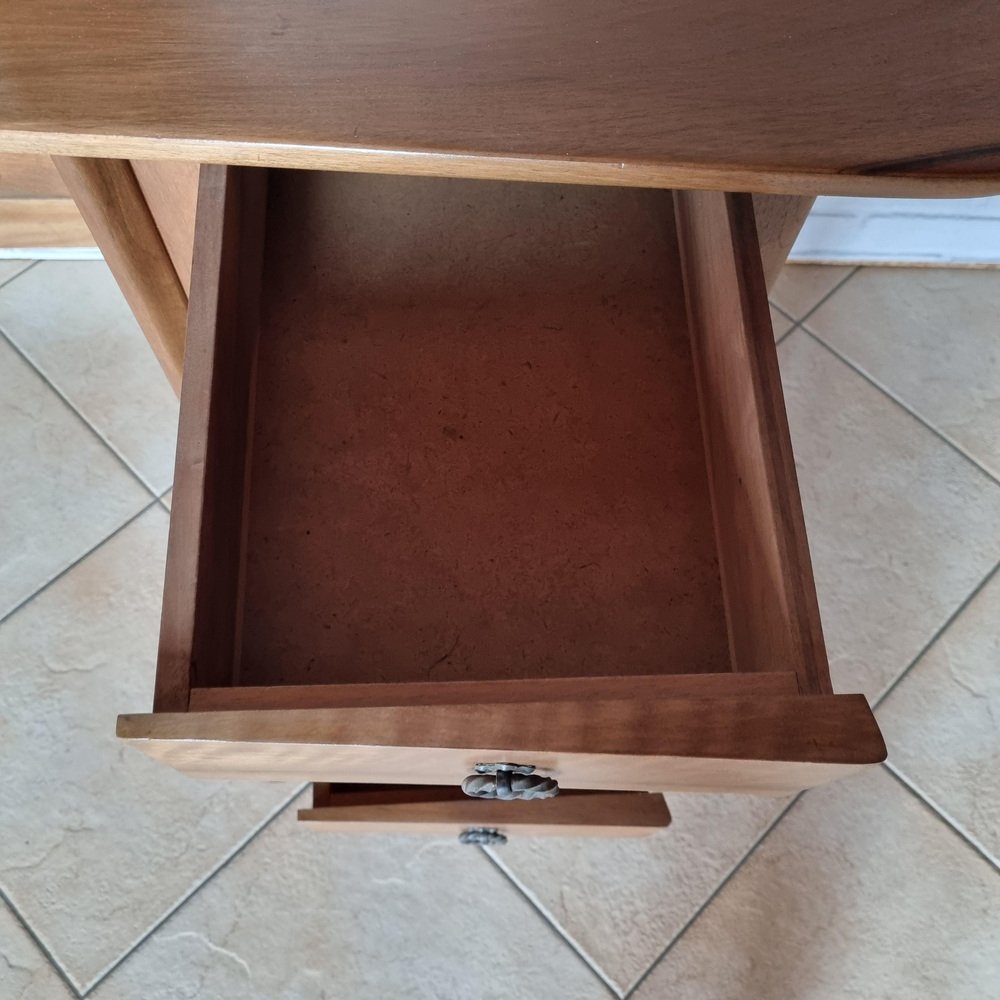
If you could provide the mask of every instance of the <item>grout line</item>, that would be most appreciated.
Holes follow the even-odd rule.
[[[911,660],[886,688],[871,704],[873,711],[880,707],[930,649],[997,574],[1000,569],[1000,559],[993,566],[939,626]]]
[[[81,999],[88,996],[148,940],[154,934],[189,901],[235,860],[256,838],[261,833],[275,821],[310,784],[306,782],[296,787],[291,794],[268,814],[240,840],[222,860],[215,865],[201,881],[191,888],[142,933],[125,951],[98,973],[79,995]]]
[[[769,297],[768,304],[771,310],[775,311],[785,320],[790,324],[786,330],[779,336],[774,337],[775,346],[787,337],[798,324],[797,321],[784,310],[773,302]]]
[[[800,324],[796,321],[785,333],[775,340],[775,347],[776,347],[786,340],[796,330],[800,328]]]
[[[579,957],[617,1000],[623,1000],[623,994],[613,981],[600,966],[568,932],[530,889],[523,885],[506,864],[487,848],[482,848],[482,852],[494,866],[511,884],[514,888],[551,928]]]
[[[825,299],[799,321],[804,333],[898,406],[952,450],[995,483],[1000,484],[996,476],[956,442],[952,440],[877,379],[830,344],[819,334],[808,327],[805,322]],[[873,711],[882,705],[1000,570],[1000,560],[993,566],[933,633],[913,658],[872,703]],[[940,807],[891,762],[885,761],[882,766],[933,814],[996,870],[1000,871],[1000,863],[956,820]],[[842,281],[834,291],[842,287]]]
[[[5,279],[0,282],[0,290],[26,273],[41,262],[38,260],[31,260],[26,267]]]
[[[115,447],[84,415],[61,389],[51,381],[46,374],[3,328],[0,328],[0,335],[41,380],[54,392],[63,403],[77,418],[114,456],[129,474],[133,478],[142,486],[144,490],[155,498],[157,493]]]
[[[962,458],[986,476],[991,482],[1000,485],[1000,479],[988,468],[982,464],[961,446],[936,427],[891,390],[837,349],[830,344],[821,336],[803,323],[802,329],[812,340],[824,348],[905,412]]]
[[[58,961],[51,951],[40,938],[29,923],[14,904],[4,889],[0,886],[0,898],[6,905],[14,917],[42,954],[59,977],[68,988],[72,996],[78,998],[82,996],[79,990],[75,985],[67,972]]]
[[[800,793],[778,814],[624,995],[600,967],[558,922],[536,896],[522,884],[505,864],[490,851],[482,851],[494,866],[593,972],[616,998],[631,997],[804,794]],[[152,925],[120,956],[95,977],[82,993],[76,988],[54,956],[39,938],[1,888],[0,895],[21,925],[75,997],[86,997],[139,948],[170,918],[230,864],[249,844],[284,812],[308,784],[303,784],[259,823],[195,886],[182,897]],[[887,390],[802,324],[856,272],[856,267],[777,340],[779,344],[799,327],[892,400],[956,451],[995,481],[995,477]],[[1000,866],[988,851],[889,762],[882,765],[907,790],[993,867],[1000,871]],[[925,654],[1000,569],[999,561],[950,615],[909,663],[873,704],[873,708],[880,706]],[[169,486],[148,504],[0,619],[1,624],[157,503],[167,509],[162,499],[169,491]],[[14,343],[0,331],[22,357],[77,416],[117,457],[149,493],[154,491]],[[39,262],[35,262],[0,284],[0,288],[24,274]],[[775,307],[783,315],[792,320],[780,307]]]
[[[173,484],[170,485],[157,496],[157,501],[162,508],[169,514],[172,512],[164,501],[164,497],[173,489]]]
[[[862,268],[855,266],[825,294],[808,310],[803,315],[798,318],[797,323],[802,324],[809,318],[837,292]]]
[[[993,857],[987,848],[977,840],[955,819],[929,797],[901,771],[894,765],[887,761],[881,765],[889,773],[939,820],[951,829],[953,833],[961,839],[1000,874],[1000,861]]]
[[[640,987],[698,919],[708,908],[764,841],[805,794],[805,791],[798,793],[778,814],[754,841],[742,856],[674,936],[669,941],[661,952],[635,981],[624,994],[623,1000],[628,1000]]]
[[[119,534],[140,517],[156,505],[158,501],[154,498],[148,502],[100,540],[42,584],[29,595],[0,617],[0,626],[15,615],[19,611],[94,553],[106,543]]]
[[[811,307],[800,317],[796,319],[778,306],[774,306],[781,313],[793,321],[793,325],[780,337],[775,340],[775,347],[787,339],[797,328],[801,328],[807,318],[811,316],[851,279],[860,267],[855,266]]]
[[[769,298],[768,299],[768,305],[790,323],[794,323],[797,322],[795,318]]]

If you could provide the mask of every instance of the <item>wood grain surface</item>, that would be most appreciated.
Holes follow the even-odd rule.
[[[795,673],[788,671],[771,673],[715,673],[682,675],[551,678],[532,678],[530,685],[520,681],[469,681],[363,684],[322,684],[257,687],[192,688],[189,711],[243,710],[408,705],[478,704],[516,703],[537,700],[556,701],[600,699],[728,696],[739,695],[760,697],[795,694],[799,691]]]
[[[891,0],[877,5],[865,0],[777,0],[764,4],[747,0],[605,3],[594,0],[404,2],[400,0],[290,0],[233,7],[221,0],[107,0],[98,11],[74,0],[17,0],[5,7],[0,47],[0,149],[408,173],[420,172],[646,186],[705,187],[797,194],[837,193],[968,194],[1000,191],[1000,12],[980,0]]]
[[[550,800],[508,801],[472,799],[456,788],[429,786],[334,785],[315,783],[313,808],[298,810],[298,821],[311,829],[339,833],[394,833],[434,835],[456,835],[470,827],[488,827],[511,836],[598,836],[647,836],[670,825],[670,815],[663,796],[655,793],[567,791]]]
[[[94,240],[51,159],[48,155],[0,154],[0,248],[32,249],[37,248],[92,248]]]
[[[674,194],[689,321],[732,658],[738,672],[795,668],[803,692],[828,693],[832,691],[790,438],[750,195],[680,190]]]
[[[70,195],[55,166],[50,157],[44,155],[22,154],[0,154],[0,199],[17,198],[32,198],[69,199]]]
[[[180,391],[188,300],[132,168],[126,161],[96,158],[59,156],[54,159],[56,167],[101,251],[151,347],[175,391]]]
[[[292,780],[458,785],[479,761],[513,761],[532,764],[567,788],[783,794],[848,775],[885,757],[885,744],[863,695],[793,695],[773,697],[672,698],[643,700],[540,702],[503,704],[256,711],[190,712],[119,716],[117,735],[158,760],[194,776]]]
[[[761,260],[766,284],[769,292],[783,268],[794,243],[815,201],[813,197],[804,197],[773,195],[753,195],[753,206]]]
[[[64,247],[75,248],[93,248],[94,239],[72,199],[68,198],[0,198],[0,248],[12,248],[25,249]]]
[[[239,170],[212,165],[203,167],[199,195],[192,291],[184,365],[187,372],[181,398],[177,452],[154,702],[157,711],[187,708],[190,684],[214,685],[230,683],[238,644],[237,624],[242,556],[247,433],[252,419],[252,373],[256,360],[255,346],[266,189],[265,171]]]
[[[190,295],[191,273],[199,174],[199,164],[191,162],[135,160],[131,165],[185,294]]]

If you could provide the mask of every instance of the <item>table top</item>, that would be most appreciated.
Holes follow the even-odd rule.
[[[238,4],[220,0],[13,0],[5,6],[0,43],[0,149],[404,173],[426,173],[656,186],[709,187],[789,193],[946,195],[1000,193],[1000,9],[982,0],[839,0],[631,0],[627,3],[568,0],[292,0]]]

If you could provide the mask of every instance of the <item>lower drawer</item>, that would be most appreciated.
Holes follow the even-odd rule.
[[[498,845],[513,837],[562,836],[613,837],[637,837],[649,835],[667,827],[671,818],[663,795],[649,793],[570,791],[553,799],[521,802],[471,799],[458,790],[442,786],[410,786],[315,783],[313,787],[313,808],[298,810],[298,821],[311,828],[336,833],[391,833],[440,836],[453,835],[468,844]]]
[[[748,791],[781,794],[846,774],[884,757],[884,745],[864,697],[832,694],[749,196],[207,167],[201,181],[178,448],[154,713],[121,717],[118,734],[152,755],[193,775],[459,786],[479,763],[528,764],[566,789]]]

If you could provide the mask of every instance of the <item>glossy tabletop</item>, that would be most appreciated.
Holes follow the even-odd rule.
[[[0,33],[0,149],[396,172],[518,177],[648,186],[716,187],[792,193],[982,194],[1000,190],[1000,7],[976,0],[943,4],[929,0],[756,0],[634,0],[628,3],[567,0],[294,0],[238,4],[217,0],[8,0]]]

